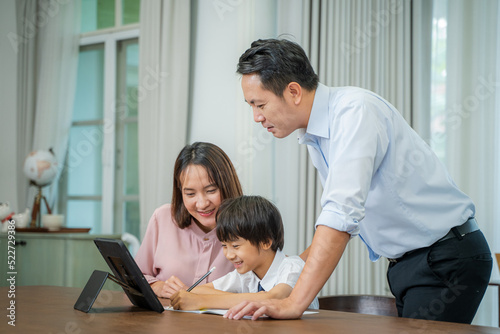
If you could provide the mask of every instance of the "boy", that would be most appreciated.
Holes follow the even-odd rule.
[[[281,216],[277,208],[269,201],[259,196],[243,196],[226,200],[221,204],[216,217],[217,224],[216,229],[217,237],[221,241],[225,257],[234,264],[235,270],[224,276],[210,283],[194,288],[191,293],[184,290],[179,291],[171,297],[171,304],[174,309],[193,310],[209,308],[227,309],[243,301],[260,301],[268,299],[282,299],[289,296],[300,274],[305,263],[299,256],[286,257],[282,252],[284,241],[284,231]],[[317,309],[319,305],[316,297],[308,308]]]

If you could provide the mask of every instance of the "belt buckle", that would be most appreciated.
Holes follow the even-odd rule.
[[[388,258],[387,258],[390,263],[397,263],[398,261],[398,259]]]

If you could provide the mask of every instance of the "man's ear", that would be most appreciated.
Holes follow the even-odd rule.
[[[286,93],[290,99],[291,97],[292,102],[297,105],[301,103],[302,97],[302,88],[299,83],[295,82],[290,82],[287,86],[285,90],[285,95]]]

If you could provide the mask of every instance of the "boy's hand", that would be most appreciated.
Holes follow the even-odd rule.
[[[173,295],[172,294],[171,301],[171,305],[174,309],[191,310],[198,310],[202,308],[200,301],[203,297],[194,293],[188,292],[184,290],[180,290]]]
[[[171,276],[168,280],[164,281],[160,281],[154,282],[151,286],[155,294],[159,297],[165,298],[169,298],[179,290],[187,290],[188,288],[180,279],[175,276]]]

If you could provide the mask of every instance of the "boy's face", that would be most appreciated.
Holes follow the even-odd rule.
[[[233,263],[236,270],[241,274],[252,271],[261,278],[260,274],[261,272],[264,276],[267,271],[267,267],[262,270],[264,266],[262,254],[259,250],[259,247],[253,245],[247,240],[239,237],[236,241],[222,242],[223,252],[227,259]]]
[[[297,109],[293,101],[293,96],[286,88],[283,97],[278,96],[271,91],[263,88],[261,83],[260,76],[256,74],[246,74],[242,76],[241,84],[245,100],[252,108],[253,112],[254,121],[259,123],[277,138],[282,138],[286,137],[298,128],[302,128],[307,126],[307,121],[304,125],[303,115]]]

